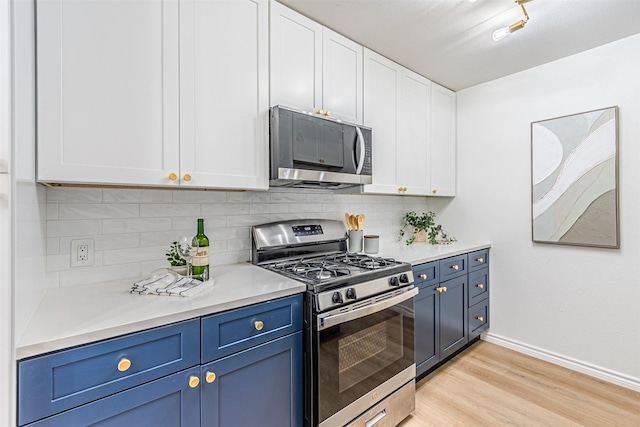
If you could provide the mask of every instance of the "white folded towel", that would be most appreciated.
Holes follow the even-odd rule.
[[[213,277],[204,282],[193,278],[178,276],[174,273],[165,270],[165,272],[134,283],[130,292],[144,295],[151,294],[156,295],[189,297],[197,294],[213,286],[214,282]]]

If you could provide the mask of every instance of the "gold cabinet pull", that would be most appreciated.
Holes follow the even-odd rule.
[[[447,287],[443,287],[443,292],[447,292]]]
[[[192,177],[190,174],[186,174],[183,176],[183,180],[189,182],[187,181],[191,181]]]
[[[206,371],[205,379],[207,383],[212,383],[214,382],[216,378],[216,374],[208,371],[207,373]]]
[[[440,293],[448,291],[447,290],[447,288],[445,287],[436,287],[435,290]]]
[[[199,385],[199,381],[200,381],[198,377],[193,375],[191,376],[190,376],[188,384],[190,388],[195,388]]]
[[[484,285],[482,284],[476,284],[476,288],[477,287],[480,289],[484,289]]]
[[[419,277],[423,280],[426,280],[427,279],[427,275],[425,274],[421,274]]]
[[[325,114],[325,116],[330,116],[331,112],[330,114],[330,111],[326,111]]]
[[[485,319],[481,316],[478,316],[477,319],[478,321],[483,322],[484,320]]]
[[[324,114],[324,111],[322,109],[318,109],[320,110],[317,110],[317,114],[322,115]]]
[[[259,331],[263,329],[264,325],[262,321],[255,321],[254,324],[255,329]]]
[[[433,189],[432,192],[434,194],[438,193],[437,192],[437,189]]]
[[[171,181],[175,181],[177,179],[177,175],[175,173],[171,172],[168,176],[168,177]]]
[[[477,258],[476,261],[480,263],[484,263],[484,259],[481,257],[479,258]]]
[[[124,372],[128,370],[129,369],[131,365],[131,361],[130,360],[126,358],[122,358],[118,363],[117,368],[120,372]]]
[[[456,271],[458,271],[459,270],[459,266],[457,265],[452,265],[451,268],[452,269]]]

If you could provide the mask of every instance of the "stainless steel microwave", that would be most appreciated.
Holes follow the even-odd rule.
[[[341,188],[372,183],[371,146],[372,132],[369,128],[318,115],[275,105],[270,110],[270,186],[308,187],[317,188]]]

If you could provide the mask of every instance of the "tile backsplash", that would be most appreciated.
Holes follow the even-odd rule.
[[[183,234],[195,235],[197,218],[204,218],[206,234],[209,238],[212,267],[249,261],[251,248],[250,229],[252,225],[287,219],[324,218],[343,220],[345,212],[366,214],[365,233],[381,235],[381,246],[396,239],[403,214],[410,210],[427,211],[427,198],[349,194],[338,194],[327,190],[274,189],[263,192],[242,192],[136,189],[52,187],[46,189],[46,225],[47,287],[80,285],[110,280],[136,278],[147,274],[155,269],[169,266],[164,256],[169,244]],[[94,238],[94,266],[71,267],[71,240]]]

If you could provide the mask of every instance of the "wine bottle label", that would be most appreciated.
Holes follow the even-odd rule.
[[[192,263],[193,266],[208,266],[209,264],[209,248],[207,247],[199,247],[196,256],[193,258]]]

